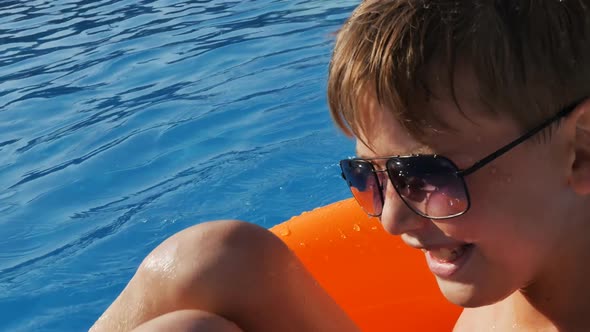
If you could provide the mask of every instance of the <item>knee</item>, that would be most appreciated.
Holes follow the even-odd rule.
[[[251,286],[258,280],[261,273],[272,273],[273,268],[285,263],[292,256],[289,250],[283,242],[266,229],[253,224],[237,221],[217,221],[197,225],[182,231],[169,238],[148,255],[141,265],[138,271],[143,277],[157,280],[157,284],[167,289],[168,295],[176,297],[184,297],[188,294],[193,295],[201,300],[208,299],[214,302],[214,298],[218,298],[237,290],[243,293],[243,289]]]
[[[134,329],[133,332],[152,332],[167,331],[190,332],[204,332],[208,331],[223,332],[243,332],[235,324],[221,317],[211,313],[197,310],[179,310],[162,315],[147,322]]]

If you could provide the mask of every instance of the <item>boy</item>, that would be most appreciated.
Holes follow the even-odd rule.
[[[455,331],[506,330],[533,331],[590,331],[590,286],[586,280],[590,248],[590,122],[590,0],[490,1],[376,0],[363,2],[339,33],[330,68],[328,91],[331,112],[338,126],[356,139],[359,158],[341,161],[342,172],[356,199],[366,212],[379,217],[385,230],[400,237],[408,245],[425,252],[426,261],[447,300],[466,308],[455,326]],[[267,231],[242,222],[226,221],[199,225],[173,236],[147,257],[126,289],[95,325],[94,330],[129,330],[147,321],[137,330],[254,331],[356,331],[356,327],[315,282],[284,245]]]

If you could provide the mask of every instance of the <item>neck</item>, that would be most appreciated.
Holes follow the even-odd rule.
[[[516,292],[506,300],[508,309],[512,311],[513,325],[519,325],[542,329],[552,326],[560,331],[583,330],[590,331],[590,317],[587,312],[590,305],[590,283],[587,277],[590,273],[590,243],[587,239],[572,239],[569,243],[565,244],[550,257],[548,257],[548,261],[557,263],[551,265],[543,272],[541,277],[537,279],[526,287]],[[584,235],[589,234],[587,227],[581,227],[580,234]],[[585,224],[590,224],[590,218]]]

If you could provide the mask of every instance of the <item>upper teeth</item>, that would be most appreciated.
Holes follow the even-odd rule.
[[[442,248],[430,251],[431,255],[440,260],[444,261],[449,262],[453,261],[461,255],[463,251],[463,246],[462,246],[451,249],[447,248]]]

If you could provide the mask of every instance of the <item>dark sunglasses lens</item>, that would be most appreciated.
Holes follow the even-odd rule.
[[[443,157],[433,156],[414,156],[410,157],[391,158],[387,163],[387,167],[391,180],[400,196],[408,206],[420,215],[431,218],[446,218],[456,216],[465,212],[469,206],[469,200],[464,180],[457,173],[458,169],[451,161]]]
[[[377,216],[382,213],[383,200],[376,174],[371,163],[363,160],[342,160],[340,163],[342,174],[350,189],[353,195],[359,204],[365,211],[368,215]]]

